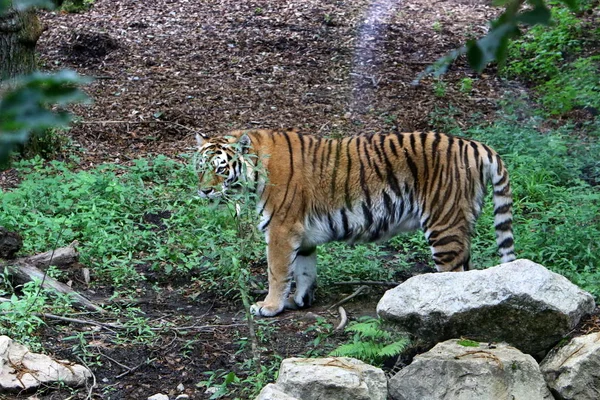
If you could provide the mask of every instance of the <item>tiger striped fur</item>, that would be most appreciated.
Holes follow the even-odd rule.
[[[261,217],[259,228],[266,236],[269,290],[265,300],[253,305],[251,311],[258,316],[274,316],[286,308],[307,307],[313,302],[316,279],[316,246],[331,241],[366,242],[386,240],[400,232],[423,228],[438,271],[460,271],[470,266],[470,241],[476,219],[481,211],[487,183],[492,183],[497,244],[503,263],[515,260],[512,229],[512,199],[508,173],[501,159],[493,149],[475,141],[432,132],[381,134],[333,139],[319,138],[290,129],[285,131],[253,130],[232,132],[229,136],[209,139],[198,137],[200,196],[210,198],[222,196],[242,181],[255,182],[258,197],[257,210]],[[288,298],[293,278],[297,284],[295,294]],[[260,174],[257,165],[263,170]]]

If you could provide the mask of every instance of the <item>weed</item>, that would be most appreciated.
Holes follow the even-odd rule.
[[[80,13],[86,11],[92,7],[94,0],[67,0],[62,3],[61,10],[68,13]]]
[[[462,339],[458,340],[457,344],[466,347],[479,347],[479,342],[474,341],[469,339]]]
[[[435,96],[441,98],[445,97],[447,92],[447,83],[440,79],[436,79],[433,84],[434,92]]]
[[[575,108],[600,109],[600,56],[590,56],[592,57],[580,58],[571,64],[560,69],[560,73],[538,87],[537,90],[541,95],[540,101],[546,112],[552,115],[563,114]]]
[[[443,28],[443,27],[442,23],[438,20],[437,20],[433,23],[432,28],[433,30],[438,33],[442,32]]]
[[[473,88],[474,79],[466,77],[460,81],[460,86],[459,90],[463,93],[466,94],[470,94]]]
[[[574,15],[565,7],[553,7],[551,11],[554,24],[550,27],[539,25],[533,27],[520,39],[510,43],[508,49],[508,57],[511,61],[503,67],[502,73],[509,77],[518,77],[535,82],[540,82],[551,78],[557,75],[564,60],[577,54],[581,51],[581,40],[583,33],[583,22]]]

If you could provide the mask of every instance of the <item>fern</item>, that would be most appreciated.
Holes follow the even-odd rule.
[[[369,317],[362,317],[358,322],[354,322],[344,331],[355,334],[352,337],[352,343],[348,343],[340,346],[329,354],[333,356],[343,356],[356,358],[361,360],[370,364],[381,366],[386,359],[400,354],[409,344],[409,340],[405,337],[385,329],[382,320]]]

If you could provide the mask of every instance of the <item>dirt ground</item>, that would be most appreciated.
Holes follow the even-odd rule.
[[[39,43],[40,58],[46,70],[69,68],[96,80],[86,88],[94,104],[74,107],[79,119],[70,132],[74,146],[81,148],[81,168],[104,162],[125,162],[145,155],[166,154],[175,157],[193,147],[195,131],[215,136],[233,129],[257,127],[297,127],[322,135],[340,135],[397,130],[425,130],[439,128],[447,119],[461,127],[493,119],[497,102],[510,87],[490,69],[477,76],[460,59],[439,82],[427,77],[418,86],[411,83],[434,60],[486,31],[486,22],[499,12],[483,0],[418,0],[376,5],[367,0],[328,1],[316,0],[256,1],[222,0],[199,1],[195,0],[97,0],[90,11],[80,14],[45,13],[43,19],[48,28]],[[73,336],[78,330],[92,336],[101,365],[93,368],[97,384],[92,399],[144,399],[161,391],[172,397],[184,392],[192,399],[208,399],[211,394],[195,384],[207,378],[206,371],[235,370],[235,364],[249,358],[249,351],[238,353],[240,340],[248,336],[241,304],[208,295],[193,298],[189,278],[152,276],[143,285],[160,285],[162,294],[147,289],[147,298],[133,299],[153,321],[170,321],[175,328],[160,332],[153,344],[117,345],[105,329],[50,321],[43,334],[46,349],[61,357],[72,358]],[[334,326],[339,322],[337,314],[326,311],[329,306],[352,292],[352,287],[320,299],[310,312],[288,312],[271,322],[278,333],[267,339],[272,352],[262,353],[265,361],[277,354],[282,357],[307,354],[320,334],[317,315]],[[344,305],[351,316],[372,315],[383,289],[372,289],[369,295]],[[84,399],[87,391],[73,393],[62,390],[37,395],[44,399]],[[95,298],[110,296],[111,288],[80,288],[83,293]],[[472,87],[465,85],[465,78],[472,78]]]

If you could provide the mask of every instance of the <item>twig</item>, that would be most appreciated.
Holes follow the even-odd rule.
[[[348,322],[347,314],[346,313],[345,309],[341,306],[338,307],[338,313],[339,311],[341,321],[338,325],[334,330],[335,333],[344,329]]]
[[[399,285],[401,283],[390,281],[350,281],[348,282],[336,282],[332,284],[335,285],[357,285],[366,286],[378,286],[395,287]]]
[[[112,329],[127,329],[127,327],[120,325],[104,323],[96,321],[78,319],[60,316],[52,314],[46,313],[32,313],[41,318],[45,318],[63,321],[66,322],[82,324],[98,326],[108,330],[113,333],[117,333]]]
[[[104,357],[118,365],[126,370],[131,370],[132,368],[133,367],[129,367],[123,364],[109,356],[97,350],[100,355]]]
[[[118,379],[135,371],[141,367],[150,363],[156,360],[156,358],[148,360],[147,360],[144,362],[116,376],[115,379]]]
[[[91,370],[87,364],[83,359],[76,355],[76,357],[88,370],[91,374],[92,378],[92,385],[88,388],[88,392],[86,398],[86,400],[90,400],[92,399],[93,389],[97,386],[97,382],[96,377],[92,370]],[[86,385],[87,387],[87,382]]]
[[[355,290],[352,294],[341,300],[328,308],[328,310],[338,307],[343,304],[347,302],[353,298],[357,296],[363,291],[369,288],[367,287],[369,286],[360,286],[359,288]]]

